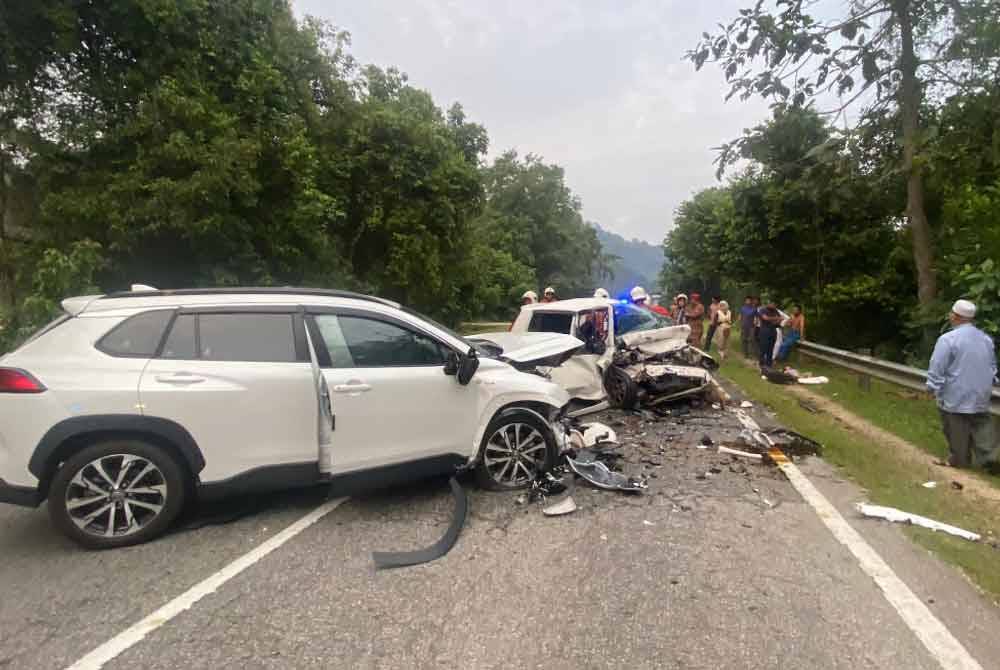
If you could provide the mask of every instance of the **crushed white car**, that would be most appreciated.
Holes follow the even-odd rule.
[[[630,408],[638,404],[653,405],[691,396],[709,397],[714,401],[725,401],[725,393],[710,374],[719,364],[709,355],[687,343],[691,328],[685,325],[674,325],[670,319],[629,303],[596,298],[584,298],[524,306],[508,332],[479,334],[469,339],[504,360],[518,357],[524,365],[532,364],[536,370],[564,388],[574,401],[573,414],[589,413],[611,406]],[[569,340],[546,339],[543,334],[574,338],[576,346]]]

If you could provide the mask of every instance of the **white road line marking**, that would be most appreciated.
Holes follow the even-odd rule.
[[[793,486],[813,509],[838,541],[854,555],[863,571],[873,579],[889,602],[944,670],[982,670],[982,666],[974,659],[964,647],[895,573],[890,567],[795,465],[782,455],[774,460]],[[754,419],[741,410],[737,410],[739,421],[747,428],[759,432],[760,428]]]
[[[70,666],[67,670],[98,670],[110,661],[140,641],[156,629],[190,608],[204,597],[214,592],[231,579],[250,567],[332,511],[348,498],[341,498],[326,502],[277,534],[207,578],[126,630],[104,643]]]
[[[778,465],[792,484],[811,506],[840,543],[847,547],[857,559],[861,567],[876,583],[907,625],[945,670],[982,670],[982,666],[974,659],[964,647],[895,573],[890,567],[848,522],[839,513],[791,461]]]

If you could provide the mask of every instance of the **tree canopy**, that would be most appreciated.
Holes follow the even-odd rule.
[[[36,326],[67,293],[121,288],[135,282],[171,287],[302,284],[360,289],[393,298],[438,318],[509,317],[522,291],[552,283],[565,295],[591,290],[606,267],[599,243],[580,215],[580,203],[565,184],[562,169],[535,156],[503,155],[487,165],[488,134],[456,104],[445,110],[395,68],[362,67],[350,56],[348,35],[314,19],[296,20],[286,0],[120,0],[110,4],[44,0],[30,3],[2,0],[0,12],[0,295],[7,340]]]

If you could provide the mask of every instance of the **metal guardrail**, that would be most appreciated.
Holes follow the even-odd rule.
[[[803,340],[797,343],[796,347],[801,353],[836,366],[911,389],[926,392],[926,370],[903,365]],[[1000,418],[1000,390],[993,388],[990,413]]]

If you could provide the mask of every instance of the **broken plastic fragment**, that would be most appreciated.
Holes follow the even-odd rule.
[[[798,379],[798,383],[802,384],[811,385],[816,385],[825,384],[829,382],[828,378],[824,376],[816,376],[814,377],[803,377]]]
[[[975,542],[981,540],[981,535],[967,530],[939,522],[931,519],[892,508],[863,503],[859,503],[855,506],[861,514],[868,517],[881,518],[892,522],[914,524],[935,531],[940,531]]]
[[[757,454],[730,448],[723,446],[719,446],[718,449],[719,453],[728,454],[762,461],[763,458],[762,454]]]
[[[639,492],[647,488],[647,484],[643,482],[612,471],[604,464],[598,461],[587,463],[577,461],[568,457],[566,459],[572,471],[598,488],[609,490],[617,490],[633,492]]]
[[[935,481],[928,481],[924,483],[921,486],[928,489],[932,489],[937,487],[937,482]]]
[[[566,497],[560,501],[542,510],[545,516],[559,516],[569,514],[577,510],[578,508],[572,497]]]
[[[448,482],[455,501],[455,507],[452,521],[442,537],[434,544],[424,549],[414,551],[392,552],[372,552],[373,561],[377,570],[382,569],[410,566],[430,562],[447,554],[455,544],[464,525],[468,512],[468,498],[465,491],[453,476]]]

